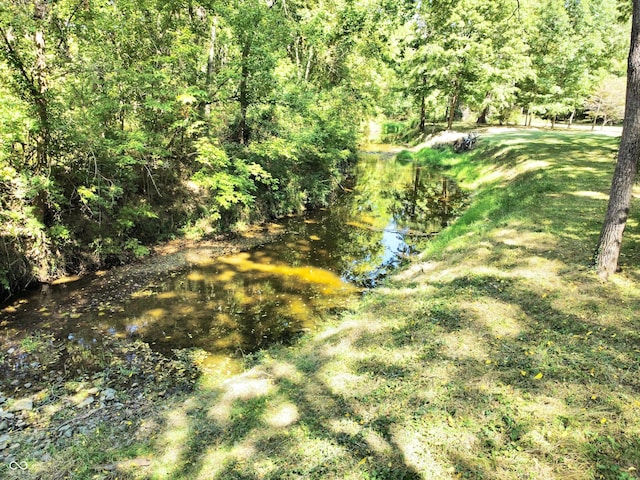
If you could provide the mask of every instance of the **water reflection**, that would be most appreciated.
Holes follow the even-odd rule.
[[[325,314],[343,308],[356,292],[373,285],[395,268],[431,234],[445,226],[463,205],[464,195],[453,182],[439,174],[410,163],[396,162],[387,155],[364,155],[354,175],[355,181],[332,208],[317,211],[303,217],[286,218],[281,224],[285,232],[279,240],[255,250],[219,257],[196,251],[187,253],[186,257],[191,267],[181,272],[171,272],[161,281],[146,284],[142,278],[135,282],[139,287],[130,298],[116,300],[84,281],[51,286],[46,296],[33,294],[3,309],[3,326],[21,330],[51,329],[59,337],[86,346],[99,344],[101,336],[140,338],[157,350],[165,352],[180,348],[199,348],[210,353],[211,363],[224,362],[224,358],[254,351],[274,342],[288,343],[300,333],[312,329]]]
[[[198,347],[211,352],[233,353],[254,351],[267,344],[278,342],[287,343],[297,334],[313,327],[314,323],[325,311],[342,306],[355,290],[354,286],[342,281],[339,276],[328,270],[308,265],[293,266],[276,259],[263,249],[221,257],[212,263],[208,257],[189,270],[138,292],[127,306],[125,315],[111,319],[115,324],[116,331],[139,336],[162,350],[189,347]]]

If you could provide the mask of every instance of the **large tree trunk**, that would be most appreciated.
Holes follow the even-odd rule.
[[[476,124],[481,125],[486,125],[488,124],[488,120],[489,106],[485,106],[481,112],[479,116],[476,121]]]
[[[633,12],[632,29],[628,65],[625,116],[621,141],[617,162],[612,182],[608,207],[597,247],[594,256],[595,263],[599,276],[605,279],[617,270],[622,238],[631,205],[632,192],[640,155],[640,0],[633,0]]]

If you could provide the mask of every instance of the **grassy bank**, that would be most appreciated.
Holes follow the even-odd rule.
[[[223,383],[205,373],[195,393],[153,399],[154,408],[98,427],[50,450],[45,460],[32,459],[26,445],[16,448],[16,460],[27,460],[27,471],[5,469],[8,478],[159,478],[182,479],[334,478],[371,479],[632,479],[640,476],[640,214],[634,210],[625,235],[621,264],[623,272],[604,285],[588,266],[602,221],[618,140],[591,133],[529,131],[523,130],[484,135],[473,153],[448,160],[448,170],[475,195],[466,214],[440,236],[412,264],[323,329],[290,348],[266,352],[251,359],[248,371]]]

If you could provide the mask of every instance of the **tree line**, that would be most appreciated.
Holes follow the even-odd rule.
[[[444,121],[450,128],[462,106],[476,112],[480,121],[509,121],[515,112],[569,118],[611,78],[623,77],[628,33],[615,0],[499,0],[492,2],[467,0],[7,0],[0,7],[0,288],[0,300],[35,280],[46,281],[64,273],[116,263],[147,252],[153,243],[180,235],[207,236],[237,226],[329,203],[353,160],[366,118],[400,119],[422,131],[430,120]]]

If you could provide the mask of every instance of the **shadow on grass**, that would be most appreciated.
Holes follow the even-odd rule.
[[[152,448],[160,454],[154,463],[151,478],[261,479],[266,478],[341,478],[349,474],[362,478],[409,479],[421,478],[417,471],[407,463],[402,451],[395,443],[391,429],[395,420],[393,415],[368,417],[361,415],[346,398],[327,385],[321,373],[329,359],[315,358],[311,362],[303,356],[299,368],[294,364],[272,363],[269,368],[250,371],[220,388],[192,396],[165,417],[164,424],[158,426],[158,440]],[[358,368],[363,376],[390,374],[372,362]],[[176,432],[170,418],[176,414],[183,417],[183,432]],[[171,458],[171,462],[163,462],[162,457]],[[168,440],[173,434],[175,441]]]
[[[388,284],[352,315],[354,322],[273,357],[264,356],[251,371],[217,388],[194,395],[166,415],[151,449],[159,453],[149,477],[233,479],[282,478],[359,478],[398,479],[431,478],[631,478],[640,466],[637,410],[640,388],[637,355],[640,299],[633,291],[602,285],[583,267],[597,238],[617,142],[579,133],[522,132],[500,135],[495,145],[484,149],[490,161],[513,169],[529,157],[547,166],[520,173],[507,190],[500,181],[476,200],[487,203],[461,220],[462,224],[491,220],[480,241],[487,257],[474,264],[472,241],[462,248],[457,265],[442,265],[427,275]],[[629,258],[638,258],[638,242],[634,239],[627,247]],[[178,429],[171,414],[183,420]],[[637,268],[628,277],[638,281]]]
[[[479,194],[476,200],[484,203],[461,219],[457,232],[475,234],[450,251],[366,296],[356,312],[347,313],[341,323],[286,349],[259,355],[252,369],[235,378],[172,403],[140,443],[139,455],[151,452],[151,465],[143,472],[131,472],[132,477],[180,479],[282,479],[286,478],[431,479],[475,478],[498,479],[534,478],[615,479],[633,478],[640,469],[638,407],[640,403],[640,365],[638,361],[640,296],[633,283],[639,280],[638,269],[632,267],[640,247],[633,230],[625,251],[631,268],[625,279],[632,285],[602,285],[585,267],[604,211],[616,140],[595,140],[587,133],[519,132],[499,135],[489,159],[473,158],[492,167],[515,168],[529,158],[547,165],[520,173],[507,189],[501,179]],[[485,225],[473,232],[473,223]]]

